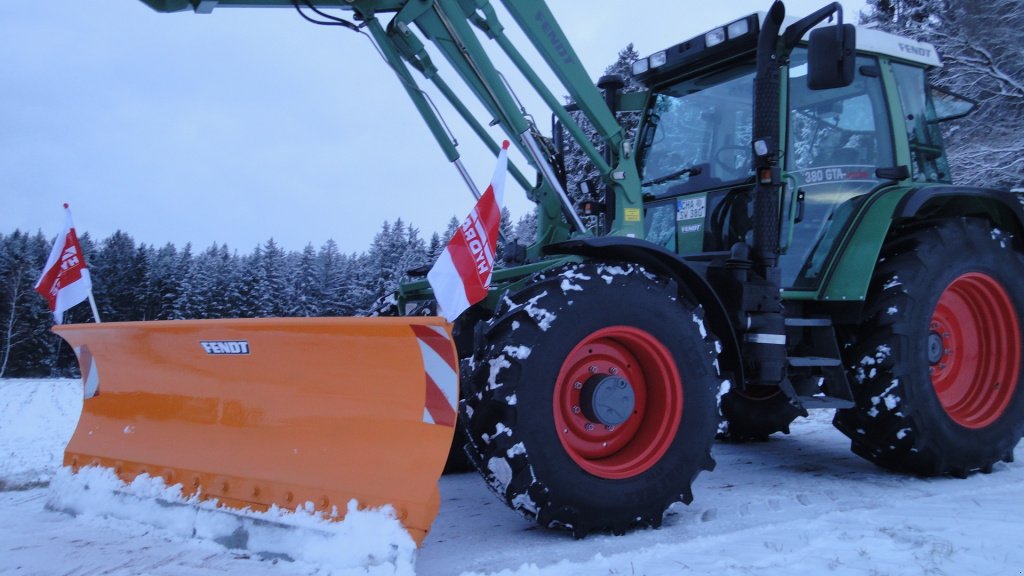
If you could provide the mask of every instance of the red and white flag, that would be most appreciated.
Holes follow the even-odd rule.
[[[75,305],[91,297],[92,285],[82,250],[75,232],[68,204],[64,204],[65,210],[65,224],[63,232],[58,236],[43,270],[43,274],[35,285],[35,290],[48,301],[50,310],[54,313],[56,324],[62,323],[63,312]]]
[[[497,164],[489,186],[457,231],[427,275],[442,315],[452,323],[463,311],[483,299],[487,294],[495,261],[495,256],[500,224],[507,164],[508,141],[504,141],[497,159]]]

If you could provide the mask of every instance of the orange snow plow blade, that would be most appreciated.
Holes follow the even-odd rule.
[[[440,506],[437,485],[453,435],[458,378],[456,354],[447,325],[439,318],[285,318],[107,323],[60,326],[54,330],[77,351],[87,395],[99,386],[95,396],[85,399],[81,420],[65,452],[64,464],[75,470],[91,464],[111,468],[127,483],[142,473],[164,478],[168,485],[181,484],[185,495],[215,498],[225,506],[263,511],[272,505],[291,510],[311,504],[327,517],[336,509],[340,520],[352,498],[362,507],[390,506],[418,544],[422,542]]]

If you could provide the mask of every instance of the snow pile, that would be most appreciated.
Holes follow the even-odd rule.
[[[131,485],[124,485],[109,468],[86,467],[76,474],[61,465],[64,448],[74,431],[82,405],[82,383],[76,379],[42,380],[0,380],[0,491],[37,491],[45,493],[45,506],[53,517],[68,519],[51,511],[61,511],[95,527],[109,526],[112,522],[128,526],[137,525],[136,531],[147,534],[154,527],[166,539],[184,541],[200,539],[230,550],[246,550],[265,560],[293,560],[287,564],[317,572],[324,570],[336,576],[412,576],[415,572],[416,545],[390,509],[359,510],[356,502],[350,502],[343,522],[321,519],[311,508],[294,512],[275,508],[263,513],[248,511],[240,512],[217,509],[215,500],[200,502],[197,497],[183,498],[180,485],[168,487],[160,477],[139,476]]]
[[[132,522],[143,520],[146,525],[161,529],[169,535],[181,538],[199,538],[215,542],[229,549],[248,550],[265,559],[279,558],[329,567],[333,574],[411,575],[415,573],[415,543],[389,508],[378,510],[359,510],[356,501],[351,501],[343,521],[333,521],[318,517],[311,504],[296,512],[276,508],[263,512],[218,509],[215,499],[200,501],[198,497],[183,498],[180,484],[168,487],[160,477],[140,476],[127,486],[108,468],[87,467],[74,474],[67,468],[61,468],[52,480],[47,508],[79,516],[114,519]]]

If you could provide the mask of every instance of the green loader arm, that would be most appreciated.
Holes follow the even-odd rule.
[[[556,94],[544,84],[522,53],[504,33],[504,26],[489,0],[436,0],[432,2],[393,0],[141,0],[159,12],[176,12],[191,9],[200,14],[227,7],[279,7],[305,10],[312,15],[313,10],[341,9],[353,13],[353,26],[371,36],[449,160],[454,163],[472,191],[478,194],[459,160],[458,144],[413,75],[413,69],[437,88],[489,150],[496,154],[499,146],[442,77],[425,47],[429,43],[442,56],[501,128],[542,177],[535,186],[512,166],[512,174],[538,205],[538,241],[530,248],[529,257],[539,258],[545,245],[588,234],[554,168],[554,151],[509,86],[481,41],[481,35],[496,43],[596,167],[608,189],[615,195],[610,234],[643,238],[642,201],[638,171],[625,133],[585,70],[545,2],[541,0],[502,0],[503,6],[592,125],[603,142],[601,149],[593,144]]]

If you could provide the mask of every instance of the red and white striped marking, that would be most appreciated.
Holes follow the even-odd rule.
[[[412,325],[411,327],[417,339],[420,349],[424,367],[426,388],[424,405],[423,422],[431,424],[454,426],[456,422],[458,395],[458,364],[451,347],[450,337],[444,327]]]
[[[80,367],[81,377],[83,382],[84,398],[88,399],[94,397],[98,392],[99,380],[95,360],[87,346],[81,346],[74,349]]]

